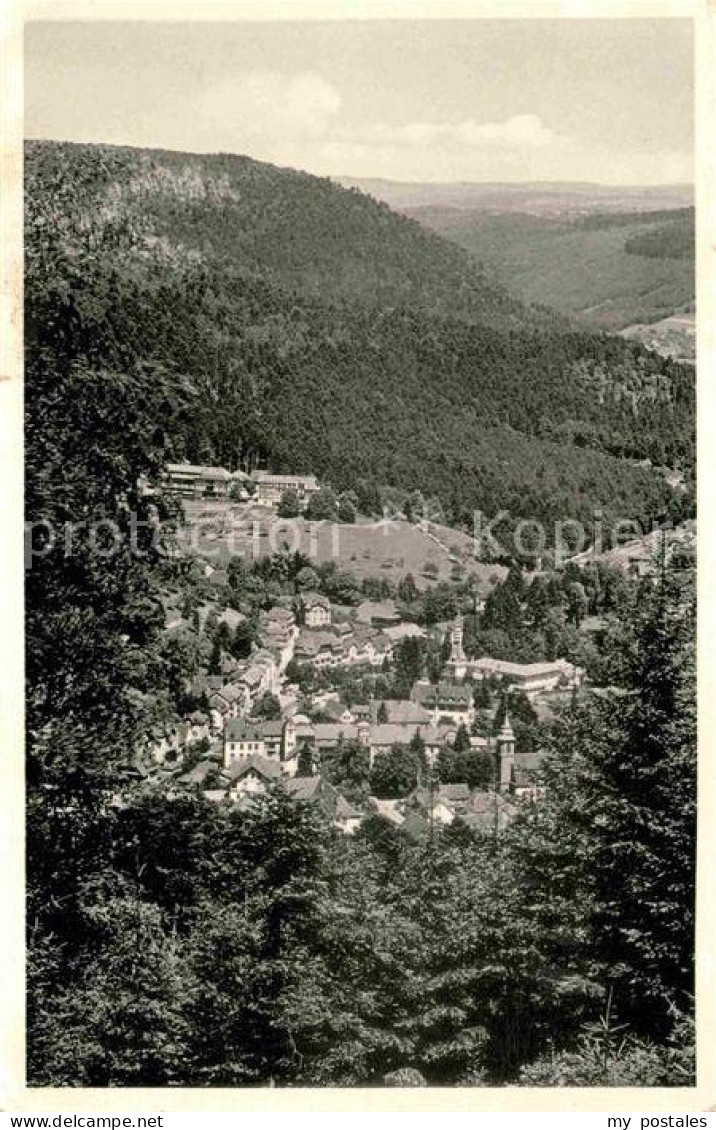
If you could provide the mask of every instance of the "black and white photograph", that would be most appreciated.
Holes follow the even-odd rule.
[[[80,17],[53,19],[47,8],[23,25],[26,1087],[80,1089],[347,1089],[467,1088],[477,1110],[482,1090],[592,1089],[696,1087],[696,264],[695,25],[692,16],[470,17],[337,18],[192,16],[104,18],[91,4]]]

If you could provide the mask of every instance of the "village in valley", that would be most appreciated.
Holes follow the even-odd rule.
[[[570,586],[557,596],[571,654],[525,661],[523,653],[493,656],[481,648],[480,620],[500,622],[495,608],[510,597],[512,573],[499,565],[470,574],[467,557],[450,554],[451,578],[441,581],[433,560],[425,561],[419,578],[407,571],[397,585],[378,566],[361,580],[332,561],[312,562],[285,540],[280,551],[251,562],[240,555],[195,552],[181,556],[178,585],[176,554],[162,598],[165,611],[165,656],[176,667],[177,702],[167,706],[165,723],[156,725],[149,744],[126,770],[172,795],[190,789],[214,802],[245,806],[275,787],[316,806],[336,829],[351,836],[369,817],[379,817],[417,838],[460,820],[470,828],[496,833],[507,825],[523,802],[537,803],[544,792],[541,740],[555,714],[591,689],[585,663],[607,626],[603,616],[590,614],[590,604],[609,606],[608,590],[643,579],[655,566],[654,550],[641,544],[600,571],[586,559],[572,565]],[[265,514],[268,521],[311,524],[311,516],[331,513],[316,502],[330,492],[309,475],[229,472],[222,468],[169,465],[164,486],[190,512],[225,530],[227,513]],[[545,610],[534,594],[550,588],[543,577],[526,581],[518,573],[510,612],[527,636]],[[356,521],[356,500],[332,497],[335,515]],[[578,579],[591,571],[596,580],[593,592]]]
[[[389,20],[221,12],[183,19],[104,18],[95,0],[90,17],[21,19],[24,124],[11,276],[24,281],[21,317],[11,318],[9,450],[24,454],[11,537],[24,508],[24,569],[12,559],[7,646],[25,642],[8,751],[23,749],[24,840],[11,789],[7,863],[23,890],[7,956],[12,1059],[2,1110],[89,1103],[224,1111],[269,1109],[279,1088],[318,1108],[355,1089],[357,1109],[419,1109],[420,1086],[430,1106],[529,1110],[530,1093],[578,1112],[580,1094],[649,1095],[706,1110],[713,1098],[696,1049],[697,839],[711,828],[697,785],[697,487],[695,315],[702,228],[694,198],[694,51],[702,56],[704,19],[482,18],[467,10],[429,21],[391,4]]]

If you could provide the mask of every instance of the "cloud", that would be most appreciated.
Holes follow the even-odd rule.
[[[462,179],[542,179],[547,168],[551,177],[573,144],[573,140],[554,131],[535,114],[519,114],[497,122],[480,122],[473,118],[450,122],[417,121],[399,124],[375,123],[359,127],[349,127],[336,120],[313,148],[310,168],[331,175],[380,176],[405,180]]]
[[[519,114],[500,122],[481,123],[472,118],[456,122],[419,121],[397,124],[375,122],[362,125],[342,124],[339,118],[342,104],[340,93],[319,74],[311,71],[289,74],[266,70],[255,70],[223,79],[201,97],[197,109],[208,126],[249,145],[259,138],[263,151],[283,142],[296,143],[313,141],[339,147],[392,148],[396,153],[431,147],[442,151],[540,149],[553,145],[558,136],[535,114]]]
[[[307,169],[320,175],[382,176],[409,180],[593,180],[654,183],[661,180],[688,179],[688,163],[681,154],[663,155],[609,152],[587,147],[578,137],[560,133],[536,113],[520,112],[499,121],[480,121],[476,114],[453,121],[418,120],[399,122],[348,120],[338,89],[313,70],[286,72],[255,69],[226,77],[207,91],[191,109],[198,110],[196,148],[220,148],[232,152],[245,152],[265,161]]]
[[[377,124],[358,131],[344,131],[336,140],[352,143],[375,143],[379,145],[416,146],[435,145],[448,148],[459,147],[485,147],[508,148],[518,147],[541,148],[554,143],[558,136],[535,114],[520,114],[512,117],[503,122],[478,123],[473,118],[454,123],[415,122],[397,126]]]
[[[251,71],[240,75],[229,77],[213,87],[199,100],[198,110],[204,119],[223,130],[230,130],[234,137],[260,138],[267,144],[286,138],[311,140],[324,136],[331,122],[340,111],[341,99],[337,90],[315,72],[302,72],[292,75],[284,75],[271,71]]]

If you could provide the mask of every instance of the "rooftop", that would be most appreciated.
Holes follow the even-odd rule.
[[[260,776],[267,780],[279,779],[282,775],[281,766],[274,760],[255,754],[250,757],[234,763],[230,769],[226,770],[224,775],[231,783],[238,780],[250,773]]]
[[[215,760],[205,760],[200,762],[190,770],[180,776],[179,780],[184,783],[201,785],[209,773],[217,768]]]
[[[234,683],[230,683],[222,686],[216,693],[229,702],[234,702],[243,697],[243,692],[241,687]]]
[[[485,656],[470,662],[472,666],[488,671],[493,671],[514,676],[518,678],[525,678],[564,673],[574,669],[573,665],[563,658],[553,661],[546,661],[527,664],[517,663],[505,660],[500,660]]]
[[[295,618],[292,610],[278,606],[274,606],[266,612],[262,614],[262,618],[270,622],[285,623],[293,623]]]
[[[439,799],[448,803],[455,802],[462,802],[467,803],[470,798],[470,789],[468,783],[453,783],[451,784],[440,784],[438,793]]]
[[[374,723],[378,721],[378,714],[384,705],[388,723],[401,723],[430,724],[432,715],[418,702],[410,700],[372,700],[369,705],[370,713],[370,720]]]
[[[417,624],[407,622],[394,625],[390,625],[384,629],[385,635],[389,637],[393,642],[411,637],[426,637],[426,631]]]
[[[423,731],[418,724],[410,723],[389,723],[373,723],[370,728],[370,746],[387,746],[407,744],[418,730]],[[426,732],[431,728],[425,727]]]
[[[237,718],[228,720],[225,731],[225,739],[228,741],[260,741],[262,736],[257,727],[242,718]]]
[[[320,788],[321,782],[320,776],[312,776],[310,777],[301,777],[287,778],[284,782],[284,787],[288,793],[296,799],[303,800],[313,800]]]
[[[316,723],[313,727],[316,745],[330,744],[341,740],[348,741],[356,740],[358,736],[358,730],[356,726],[351,724],[337,723]]]
[[[264,737],[281,737],[283,733],[284,723],[282,718],[278,718],[259,722],[256,723],[256,729],[259,734]]]
[[[418,703],[429,703],[437,706],[451,704],[470,706],[472,702],[472,692],[469,686],[459,684],[442,682],[436,685],[425,682],[420,682],[415,685],[414,696]]]
[[[171,475],[185,474],[194,477],[199,477],[207,479],[224,480],[232,479],[231,473],[224,468],[199,465],[193,465],[188,464],[167,464],[165,468],[166,472]]]
[[[382,602],[365,601],[358,605],[356,612],[356,616],[358,620],[367,622],[373,619],[398,620],[400,619],[395,603],[391,600],[380,601]]]
[[[253,478],[256,482],[269,484],[308,485],[316,485],[317,481],[315,475],[310,474],[302,475],[275,473],[270,472],[266,470],[258,470],[254,472]]]
[[[342,794],[338,794],[335,814],[337,819],[353,819],[362,817],[363,813],[358,809],[349,803]]]
[[[307,592],[302,595],[302,602],[306,609],[318,606],[329,609],[331,604],[330,600],[323,594],[315,592]]]

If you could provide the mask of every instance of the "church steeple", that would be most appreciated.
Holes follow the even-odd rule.
[[[450,637],[451,641],[451,648],[450,657],[448,662],[454,677],[459,678],[464,676],[466,669],[466,658],[463,645],[463,638],[464,622],[462,614],[458,614],[452,624]]]
[[[506,712],[504,721],[497,738],[497,752],[499,768],[499,792],[505,792],[512,791],[515,751],[515,737],[508,714]]]

